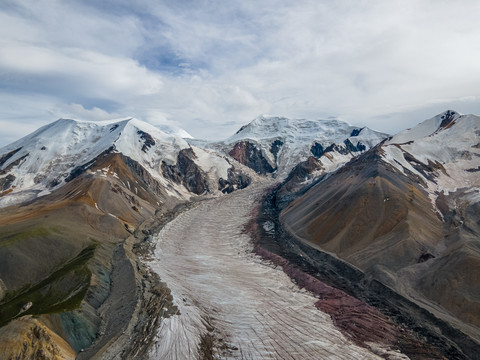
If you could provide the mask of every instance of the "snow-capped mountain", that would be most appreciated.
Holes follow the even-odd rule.
[[[40,195],[44,195],[68,182],[76,171],[88,169],[89,165],[101,154],[107,152],[120,153],[136,162],[148,171],[150,175],[166,187],[170,188],[174,196],[188,198],[192,193],[200,194],[208,189],[212,192],[217,191],[219,178],[228,181],[229,171],[232,167],[226,159],[212,152],[191,146],[181,137],[174,134],[168,134],[149,124],[133,118],[118,120],[92,122],[67,119],[60,119],[39,129],[33,133],[5,147],[0,150],[0,194],[6,195],[0,204],[10,204]],[[180,156],[189,164],[195,164],[204,176],[205,186],[194,189],[188,186],[180,174],[183,170],[176,168]]]
[[[410,358],[476,358],[480,344],[480,298],[478,294],[480,219],[479,173],[480,165],[480,117],[447,111],[393,137],[335,120],[305,120],[261,116],[221,143],[193,139],[181,129],[169,127],[158,128],[133,118],[96,122],[61,119],[0,150],[0,346],[11,358],[33,357],[42,350],[45,356],[64,358],[134,358],[167,354],[181,358],[205,350],[206,357],[246,355],[259,359],[273,353],[288,357],[300,350],[312,357],[345,355],[340,348],[353,350],[352,355],[401,359]],[[274,339],[283,332],[286,346],[276,347],[257,336],[267,323]],[[313,321],[304,321],[305,309],[294,294],[311,292],[319,297],[304,298]],[[283,315],[282,323],[268,314],[258,317],[258,308],[270,309]],[[239,320],[255,325],[237,337]],[[158,275],[143,261],[151,257]],[[237,311],[239,291],[246,305]],[[248,187],[229,196],[215,196]],[[268,296],[257,301],[270,285]],[[317,340],[327,331],[327,342]],[[299,331],[290,329],[295,321]],[[274,180],[283,182],[272,188]],[[270,262],[264,264],[257,254]],[[326,314],[317,313],[313,305]]]
[[[374,146],[389,136],[365,127],[360,128],[338,120],[317,120],[291,119],[280,117],[262,115],[243,127],[234,135],[222,142],[212,145],[218,148],[222,148],[238,161],[252,168],[260,174],[275,173],[278,178],[286,176],[291,169],[299,163],[306,160],[310,156],[317,158],[325,172],[331,171],[360,153]]]
[[[439,193],[447,194],[461,188],[471,188],[470,195],[478,197],[480,182],[480,117],[473,115],[462,115],[456,112],[449,110],[423,122],[412,128],[399,133],[382,145],[382,159],[393,166],[404,174],[417,176],[427,189],[434,203]]]

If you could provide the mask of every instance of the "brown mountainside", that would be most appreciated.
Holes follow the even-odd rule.
[[[314,186],[284,209],[280,217],[287,229],[299,239],[326,252],[332,253],[360,269],[369,276],[380,281],[444,319],[479,341],[480,337],[480,294],[478,290],[478,278],[480,262],[478,203],[473,205],[466,201],[459,207],[458,194],[451,194],[449,198],[443,200],[444,218],[435,210],[427,193],[416,176],[406,176],[389,164],[383,161],[380,155],[383,149],[379,146],[352,161],[332,175]]]
[[[122,300],[121,313],[113,315],[125,318],[107,336],[113,337],[126,329],[140,295],[131,289],[138,289],[135,277],[135,263],[124,247],[124,242],[142,222],[154,216],[156,212],[171,209],[180,201],[169,196],[164,187],[154,179],[136,162],[120,154],[106,152],[98,157],[88,169],[81,169],[62,187],[50,194],[31,202],[0,209],[0,277],[1,281],[0,306],[0,325],[7,324],[0,339],[0,348],[6,346],[10,349],[9,356],[21,356],[28,334],[36,329],[46,334],[53,332],[58,335],[40,337],[36,344],[39,354],[58,354],[49,350],[59,348],[58,336],[64,339],[61,345],[68,344],[72,348],[66,352],[74,353],[86,348],[104,332],[105,321],[101,308],[113,291],[117,291],[119,285],[130,292],[118,297]],[[35,325],[27,318],[32,315],[38,317]],[[12,339],[16,337],[18,347],[12,347]],[[122,272],[117,275],[119,266]]]

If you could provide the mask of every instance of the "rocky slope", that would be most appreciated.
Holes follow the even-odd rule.
[[[477,274],[480,267],[479,238],[480,178],[477,171],[480,164],[480,118],[473,115],[460,115],[452,111],[447,111],[395,136],[360,156],[312,187],[282,211],[281,220],[297,238],[316,248],[334,254],[360,269],[369,277],[380,281],[462,331],[476,341],[480,341],[480,297]]]
[[[100,156],[85,173],[80,174],[58,189],[33,201],[0,209],[0,276],[2,283],[0,318],[2,324],[17,324],[14,329],[28,331],[27,323],[21,321],[27,315],[34,315],[51,330],[58,334],[77,352],[90,346],[101,334],[103,323],[106,319],[102,314],[101,307],[121,285],[133,296],[131,305],[125,305],[119,315],[128,322],[137,300],[134,259],[130,259],[123,250],[123,241],[145,220],[155,215],[161,204],[165,207],[173,207],[179,200],[170,197],[158,184],[156,191],[152,178],[146,177],[122,155],[109,153]],[[135,185],[135,189],[130,190],[124,184],[129,182]],[[116,277],[116,270],[120,266],[124,272]],[[118,331],[122,331],[123,324],[118,324]],[[27,310],[25,304],[31,305]]]

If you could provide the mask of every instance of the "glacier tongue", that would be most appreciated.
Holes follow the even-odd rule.
[[[256,202],[269,182],[259,185],[255,185],[227,196],[209,200],[182,214],[165,226],[158,236],[154,260],[149,263],[171,290],[176,306],[180,309],[178,314],[162,320],[154,347],[150,354],[151,359],[191,359],[198,358],[199,349],[198,345],[206,334],[213,337],[215,350],[220,358],[249,359],[320,359],[381,359],[372,353],[355,345],[337,330],[328,315],[316,309],[314,305],[317,299],[309,293],[298,288],[282,270],[275,268],[252,253],[252,247],[248,236],[241,231]]]

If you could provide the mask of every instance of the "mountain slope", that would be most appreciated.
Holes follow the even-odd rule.
[[[450,110],[391,138],[357,158],[314,186],[284,209],[281,218],[286,227],[301,240],[321,249],[335,254],[441,317],[479,341],[480,337],[480,295],[477,284],[480,267],[479,189],[480,181],[477,171],[480,161],[480,118],[473,115],[460,115]]]
[[[91,165],[88,172],[84,172],[51,193],[36,199],[32,202],[0,209],[0,277],[2,285],[0,296],[0,323],[4,324],[12,319],[29,314],[39,316],[40,321],[65,338],[75,351],[88,347],[97,337],[103,322],[108,316],[101,315],[101,305],[108,300],[113,291],[121,287],[127,289],[129,295],[123,297],[124,306],[117,316],[123,317],[123,322],[117,324],[119,332],[124,331],[139,296],[135,276],[135,260],[126,255],[122,244],[141,223],[150,218],[157,212],[173,208],[180,201],[169,195],[166,190],[137,163],[121,154],[108,152],[100,155]],[[124,273],[119,279],[113,271],[121,265]],[[25,311],[20,311],[26,304],[31,304]],[[133,184],[131,191],[125,184]],[[29,325],[18,320],[20,324]]]
[[[39,333],[35,346],[49,354],[77,355],[79,359],[98,357],[136,357],[146,354],[155,334],[152,329],[167,318],[189,313],[190,304],[184,299],[171,297],[179,283],[163,284],[142,262],[141,257],[148,257],[154,234],[177,214],[196,202],[247,187],[253,182],[266,181],[264,188],[274,178],[286,180],[278,191],[282,208],[301,193],[281,214],[281,221],[296,237],[309,245],[332,253],[365,272],[367,281],[377,279],[460,329],[473,338],[479,340],[480,295],[478,291],[480,212],[479,180],[480,126],[478,117],[447,112],[387,140],[387,135],[334,120],[320,121],[298,120],[262,116],[250,123],[226,141],[212,143],[179,137],[185,134],[177,129],[169,134],[136,119],[96,122],[61,119],[0,150],[0,344],[1,349],[8,342],[9,356],[21,356],[27,338]],[[251,210],[258,187],[227,198],[204,202],[181,218],[214,219],[219,223],[182,224],[182,229],[189,238],[192,255],[202,253],[196,248],[201,242],[222,241],[221,246],[200,249],[206,253],[224,248],[235,239],[250,243],[240,226],[245,220],[231,218]],[[173,265],[158,272],[182,277],[181,252],[173,252],[157,266]],[[213,337],[209,324],[217,319],[206,319],[194,333],[206,328],[201,341],[216,339],[227,346],[227,338]],[[206,259],[196,256],[186,259],[204,267]],[[191,292],[200,299],[212,289]],[[236,199],[242,209],[228,206],[230,199]],[[255,289],[258,284],[249,280],[244,286]],[[236,255],[251,252],[242,245]],[[183,239],[181,233],[164,240]],[[173,240],[172,248],[183,245]],[[213,207],[210,215],[201,211]],[[216,264],[218,256],[208,258]],[[235,331],[233,323],[225,328]],[[341,303],[335,311],[343,312]],[[227,220],[218,222],[223,215]]]

